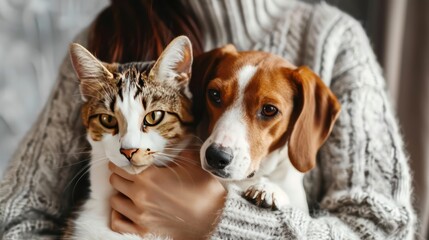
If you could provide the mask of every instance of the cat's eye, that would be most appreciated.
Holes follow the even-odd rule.
[[[209,89],[208,92],[208,96],[210,100],[211,101],[215,104],[219,105],[221,102],[221,96],[220,91],[213,89]]]
[[[153,126],[157,125],[163,120],[165,113],[166,112],[162,111],[156,110],[158,111],[153,111],[147,114],[144,119],[144,125],[149,126]]]
[[[100,114],[99,116],[99,120],[100,122],[103,126],[104,127],[109,129],[116,128],[118,124],[116,118],[110,115],[106,114]]]
[[[268,117],[269,118],[273,117],[278,114],[278,109],[274,106],[269,104],[265,104],[267,105],[264,105],[261,111],[261,115],[264,117]]]

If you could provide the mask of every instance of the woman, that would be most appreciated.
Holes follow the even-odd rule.
[[[102,60],[121,62],[154,59],[162,47],[177,34],[189,35],[198,53],[230,42],[243,51],[248,49],[268,51],[284,57],[297,65],[307,65],[320,76],[336,95],[342,104],[342,112],[329,139],[320,151],[317,167],[307,174],[304,181],[311,211],[311,217],[291,207],[275,211],[261,209],[244,200],[235,189],[224,190],[216,180],[199,168],[189,164],[184,168],[172,166],[175,173],[167,169],[151,168],[137,176],[128,175],[112,165],[111,183],[120,193],[112,198],[112,227],[115,231],[140,233],[155,232],[166,233],[178,239],[192,239],[206,237],[217,239],[247,238],[252,239],[412,239],[415,219],[411,204],[411,191],[409,170],[397,124],[384,91],[384,81],[367,38],[359,23],[334,8],[323,3],[314,6],[296,1],[273,0],[269,1],[228,0],[124,1],[116,0],[98,17],[88,31],[81,34],[77,41],[85,45]],[[0,187],[0,209],[1,229],[4,239],[33,239],[54,237],[60,233],[61,227],[70,212],[73,201],[80,198],[72,180],[84,156],[81,152],[85,141],[79,138],[83,133],[79,118],[80,101],[73,97],[78,87],[68,59],[66,58],[52,97],[37,122],[15,155]],[[177,173],[183,187],[177,187]],[[198,158],[185,152],[187,158]]]

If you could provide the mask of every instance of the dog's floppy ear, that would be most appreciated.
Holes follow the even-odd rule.
[[[330,133],[337,118],[340,112],[340,105],[336,97],[315,73],[311,71],[308,67],[304,66],[291,71],[288,74],[291,80],[295,83],[297,94],[294,102],[295,108],[293,112],[290,130],[290,135],[288,143],[288,152],[291,162],[296,169],[302,172],[306,172],[314,167],[316,162],[316,155],[318,150],[325,141]]]
[[[208,82],[216,77],[215,75],[217,71],[219,63],[229,54],[236,54],[237,52],[236,48],[231,43],[222,47],[214,49],[210,51],[195,57],[193,66],[192,67],[192,76],[191,81],[189,86],[191,92],[193,96],[193,114],[197,123],[201,120],[205,113],[205,99],[206,89]]]

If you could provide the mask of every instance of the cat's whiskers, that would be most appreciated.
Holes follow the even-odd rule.
[[[163,148],[169,152],[178,153],[185,151],[193,152],[197,152],[201,150],[199,149],[189,149],[173,148]]]
[[[180,187],[183,188],[184,184],[183,186],[182,179],[181,180],[180,176],[174,169],[169,166],[167,162],[162,162],[161,160],[160,164],[165,167],[169,170],[173,172],[178,180],[179,184],[180,182]]]
[[[188,139],[186,138],[194,139],[198,140],[201,145],[202,145],[204,141],[198,136],[194,134],[189,134],[184,138]],[[198,144],[193,141],[192,142],[195,144]]]
[[[65,187],[66,190],[74,180],[80,175],[84,175],[89,171],[91,167],[95,165],[95,164],[102,163],[102,162],[107,160],[107,158],[103,157],[97,158],[99,159],[89,157],[88,159],[82,160],[84,161],[88,161],[88,164],[82,167],[75,175]]]
[[[82,178],[82,177],[86,175],[90,169],[91,165],[90,162],[89,164],[83,167],[79,170],[67,184],[64,189],[64,193],[70,187],[73,182],[75,182],[75,183],[72,190],[72,197],[74,200],[74,192],[76,188],[77,185]]]
[[[191,150],[189,151],[195,150],[199,151],[202,145],[201,143],[191,142],[193,143],[187,144],[185,147],[183,144],[179,143],[167,143],[164,149],[169,150],[179,150],[184,151]]]
[[[154,152],[156,153],[152,154],[156,156],[157,155],[169,157],[171,161],[178,160],[180,160],[181,156],[177,154],[170,153],[164,152]]]
[[[197,149],[181,148],[170,148],[166,147],[165,149],[164,147],[164,153],[169,153],[180,154],[182,152],[187,152],[192,153],[190,152],[194,153],[199,151],[201,149]]]
[[[72,166],[81,164],[82,163],[90,161],[90,158],[86,158],[88,159],[85,159],[69,164],[56,167],[55,169],[59,169],[68,167],[72,167]]]
[[[73,151],[67,152],[51,152],[52,154],[65,155],[76,155],[80,156],[84,154],[88,154],[91,153],[91,149],[90,149],[87,147],[83,147],[79,148],[73,149]]]
[[[165,155],[161,155],[161,154],[156,157],[160,157],[164,158],[160,161],[164,164],[168,164],[172,163],[175,164],[180,167],[184,168],[184,167],[180,165],[178,161],[174,161],[177,159],[175,159],[171,156]],[[187,161],[187,159],[183,159],[182,161]],[[164,161],[162,161],[162,160],[166,160]]]
[[[179,146],[185,149],[192,147],[201,147],[202,145],[202,143],[192,142],[194,143],[190,143],[186,145],[185,145],[181,143],[168,143],[167,142],[166,147],[177,147]]]
[[[182,169],[184,173],[188,176],[188,179],[191,179],[193,185],[194,184],[195,186],[195,181],[193,175],[188,171],[187,167],[186,167],[179,163],[181,162],[171,161],[170,162],[170,163],[175,164],[177,167]],[[183,186],[182,179],[179,177],[177,177],[181,185],[182,188]],[[164,165],[168,168],[171,168],[167,165],[169,164]],[[173,168],[170,169],[173,170]]]
[[[53,156],[58,156],[58,154],[61,158],[65,158],[65,161],[56,162],[53,167],[58,168],[66,167],[68,165],[61,165],[62,163],[66,163],[73,162],[69,166],[75,165],[88,160],[86,159],[80,160],[78,160],[84,156],[89,156],[91,152],[91,150],[88,146],[75,145],[67,152],[59,152],[54,150],[53,145],[49,144],[47,146],[46,154]],[[78,141],[82,137],[77,137],[72,141]]]
[[[74,193],[79,182],[91,169],[91,167],[95,167],[94,166],[102,164],[104,159],[99,159],[98,161],[94,161],[94,162],[89,164],[87,168],[86,166],[86,172],[85,170],[77,180],[72,190],[72,198],[74,198]]]
[[[162,155],[158,153],[152,155],[154,159],[154,163],[157,164],[162,164],[164,167],[164,165],[169,163],[175,160],[171,158],[172,157]]]
[[[174,164],[179,168],[180,168],[186,173],[189,178],[190,179],[191,179],[193,184],[195,185],[195,182],[193,177],[192,174],[190,174],[187,168],[188,167],[186,167],[181,164],[180,163],[182,162],[172,161],[170,162]]]
[[[182,156],[171,154],[170,154],[163,152],[158,152],[154,154],[155,158],[157,155],[160,156],[167,157],[170,163],[171,162],[176,162],[173,160],[179,160],[190,164],[197,165],[199,165],[191,158],[189,158]]]
[[[80,140],[86,141],[88,136],[89,135],[85,132],[79,135],[72,139],[74,140],[71,141],[82,141]],[[88,145],[89,147],[89,142]]]

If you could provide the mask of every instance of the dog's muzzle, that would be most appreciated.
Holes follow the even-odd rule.
[[[223,178],[228,177],[229,173],[228,175],[224,170],[231,162],[233,159],[233,153],[232,149],[228,147],[224,147],[219,144],[213,143],[206,149],[205,156],[207,164],[211,169],[210,170],[212,173],[218,176]]]

